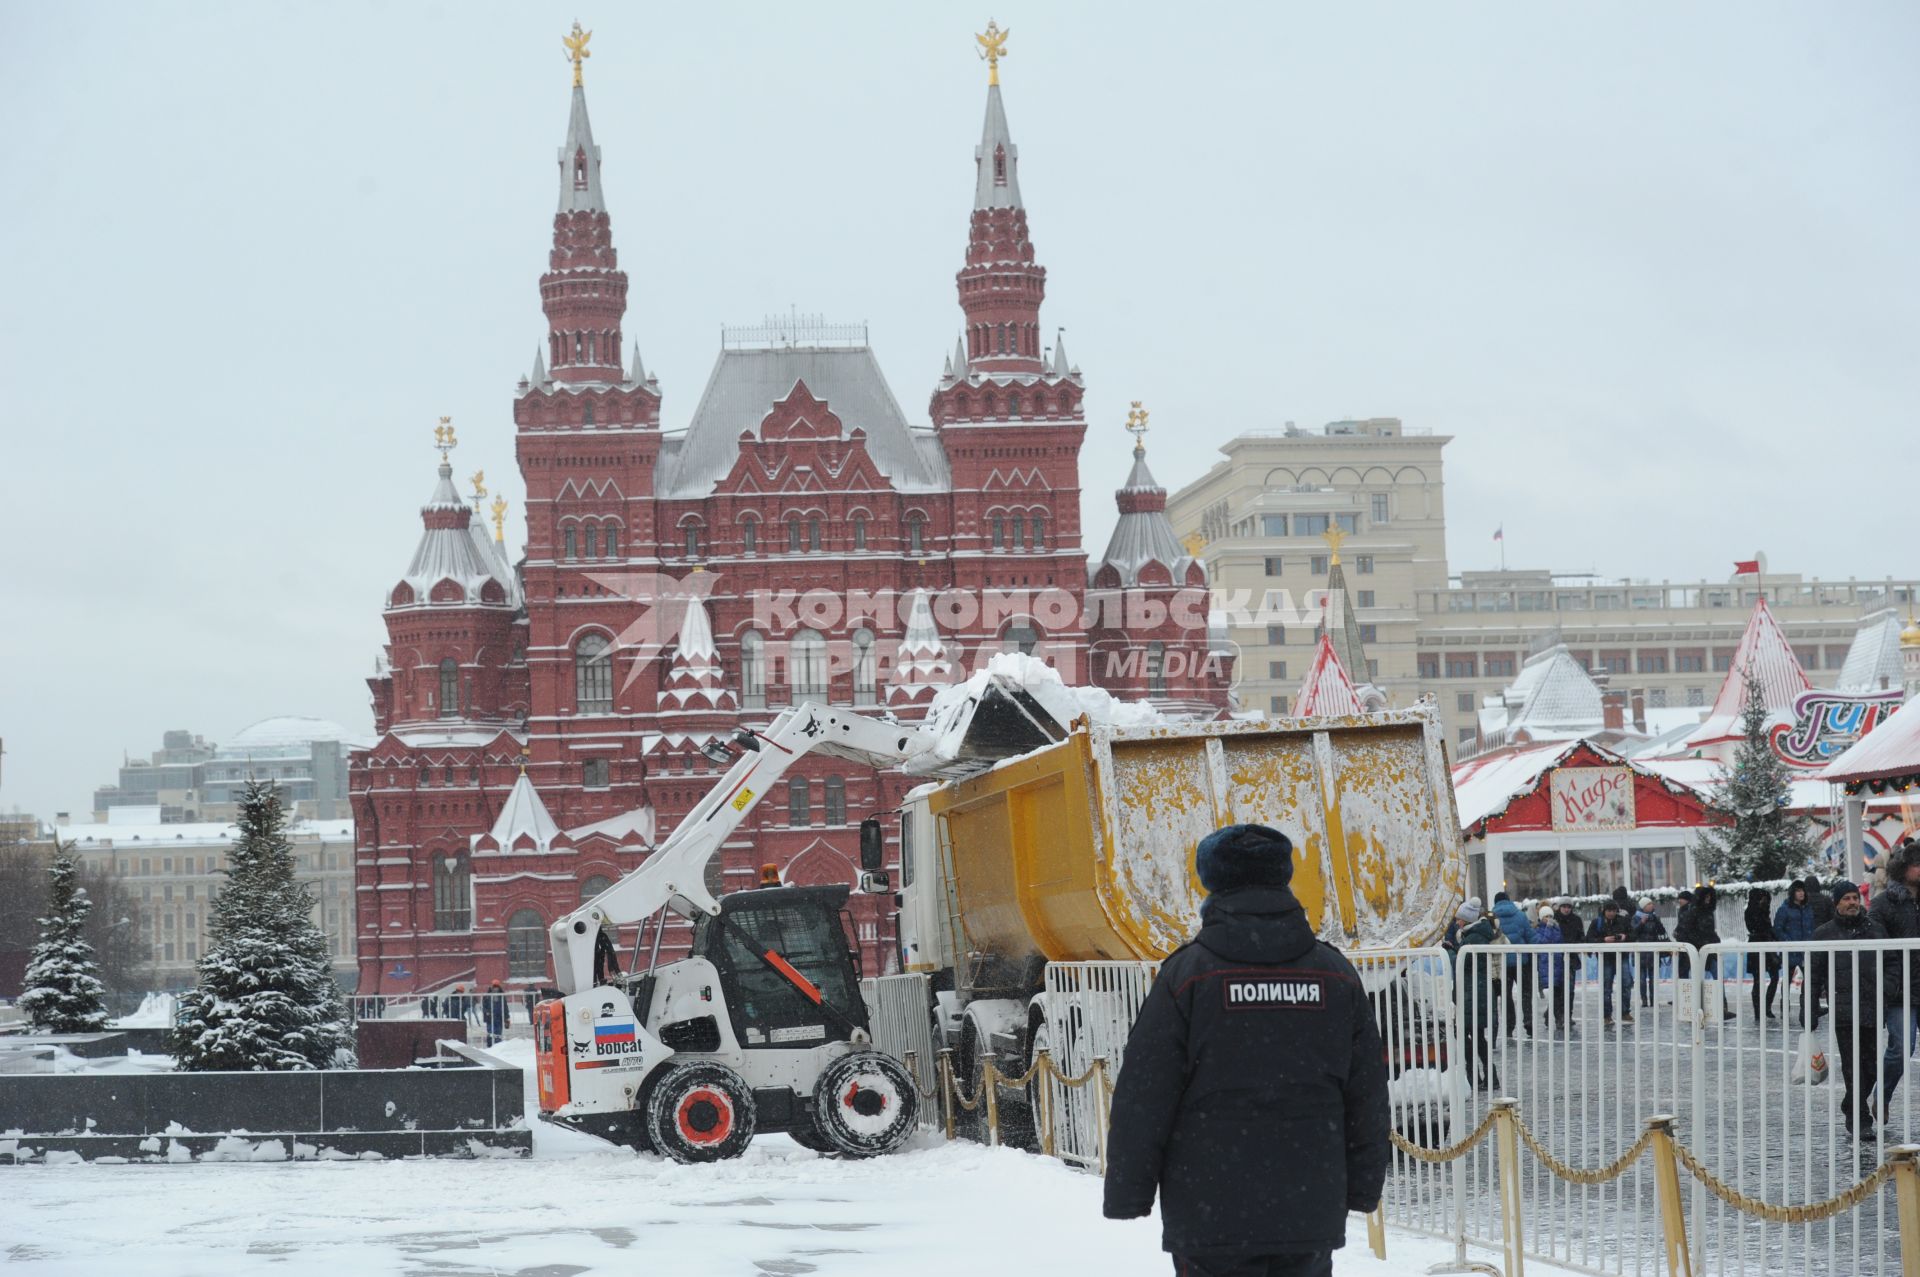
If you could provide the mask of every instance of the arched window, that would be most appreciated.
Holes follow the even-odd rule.
[[[594,403],[590,400],[583,403],[583,424],[587,426],[592,426],[596,424]]]
[[[507,930],[508,973],[511,978],[539,978],[547,973],[547,950],[545,925],[539,913],[532,909],[520,909],[509,918]]]
[[[576,558],[577,551],[576,528],[570,525],[564,529],[564,559],[571,560]]]
[[[585,557],[589,559],[598,558],[598,526],[593,524],[587,524],[584,530],[585,536]]]
[[[995,515],[992,519],[992,549],[1001,550],[1005,548],[1005,521],[1003,516]]]
[[[857,514],[851,519],[852,542],[852,548],[856,550],[865,550],[867,546],[867,517],[862,514]]]
[[[1022,548],[1025,543],[1025,520],[1023,516],[1017,514],[1012,517],[1010,547],[1015,549]]]
[[[863,627],[855,631],[852,637],[853,653],[852,671],[853,679],[854,704],[858,706],[869,706],[876,703],[876,660],[875,637],[872,631]]]
[[[687,558],[698,558],[701,553],[701,529],[698,524],[690,523],[685,528],[685,553]]]
[[[579,904],[585,905],[605,891],[613,885],[613,880],[605,875],[594,875],[581,882]]]
[[[1004,185],[1007,179],[1006,166],[1006,153],[1003,145],[996,145],[994,156],[994,173],[996,184]]]
[[[820,633],[809,628],[802,628],[796,632],[790,644],[789,663],[790,685],[794,699],[811,696],[823,698],[827,696],[829,683],[826,641]]]
[[[1148,642],[1146,653],[1146,669],[1149,695],[1165,695],[1167,690],[1165,675],[1165,644],[1157,640]]]
[[[787,549],[789,553],[800,553],[802,546],[802,526],[798,515],[789,515],[786,521],[787,535]]]
[[[810,798],[808,781],[802,777],[793,777],[788,780],[788,789],[789,825],[802,828],[811,824]]]
[[[763,708],[766,702],[766,680],[764,639],[758,631],[748,630],[741,637],[741,694],[743,706],[749,708]]]
[[[598,634],[588,634],[580,640],[575,649],[576,691],[576,712],[583,715],[611,713],[612,707],[612,657],[608,638]]]
[[[466,931],[471,929],[471,869],[464,856],[456,859],[440,858],[435,861],[433,875],[434,931]]]
[[[917,556],[925,553],[924,538],[924,516],[917,511],[907,516],[908,553]]]
[[[824,790],[824,823],[830,826],[847,824],[846,811],[845,779],[838,775],[830,775],[825,779]]]
[[[752,555],[757,553],[757,541],[758,519],[748,516],[741,521],[742,550],[744,554]]]
[[[604,528],[604,536],[605,554],[608,559],[619,558],[619,531],[617,525],[609,524]]]
[[[459,680],[457,663],[452,657],[442,659],[439,665],[439,716],[445,718],[456,718],[459,713]]]
[[[818,552],[821,548],[821,520],[817,517],[813,517],[808,520],[808,533],[807,550]]]
[[[1032,548],[1037,551],[1045,549],[1044,517],[1043,513],[1035,513],[1031,519],[1031,538]]]
[[[1040,641],[1039,633],[1031,623],[1025,620],[1019,620],[1008,626],[1002,637],[1002,650],[1009,652],[1016,651],[1030,655],[1034,652]]]

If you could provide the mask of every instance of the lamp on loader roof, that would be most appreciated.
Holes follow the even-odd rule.
[[[884,869],[885,857],[884,836],[880,820],[874,816],[862,820],[859,829],[860,890],[865,894],[884,893],[891,889],[890,878]]]
[[[700,752],[711,761],[723,765],[730,764],[736,755],[726,742],[716,739],[709,739],[699,747]]]

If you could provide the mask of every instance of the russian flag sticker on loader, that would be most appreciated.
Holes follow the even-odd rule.
[[[593,1061],[582,1062],[578,1067],[589,1068],[615,1064],[641,1051],[635,1020],[629,1019],[597,1023],[594,1028]]]

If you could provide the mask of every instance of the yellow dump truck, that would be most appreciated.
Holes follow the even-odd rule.
[[[1296,846],[1293,888],[1324,940],[1347,949],[1431,944],[1459,901],[1464,874],[1454,802],[1438,719],[1429,706],[1354,716],[1119,727],[1076,723],[1065,739],[967,778],[913,790],[902,811],[901,970],[931,976],[936,1044],[953,1047],[961,1068],[984,1051],[1023,1062],[1046,1013],[1040,1002],[1049,961],[1158,960],[1194,934],[1203,893],[1193,873],[1193,851],[1203,835],[1225,824],[1254,821],[1283,830]]]

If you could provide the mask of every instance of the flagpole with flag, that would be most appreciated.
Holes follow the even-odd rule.
[[[1507,565],[1504,541],[1504,527],[1503,523],[1497,527],[1492,539],[1500,545],[1500,568],[1503,573],[1507,570]]]

